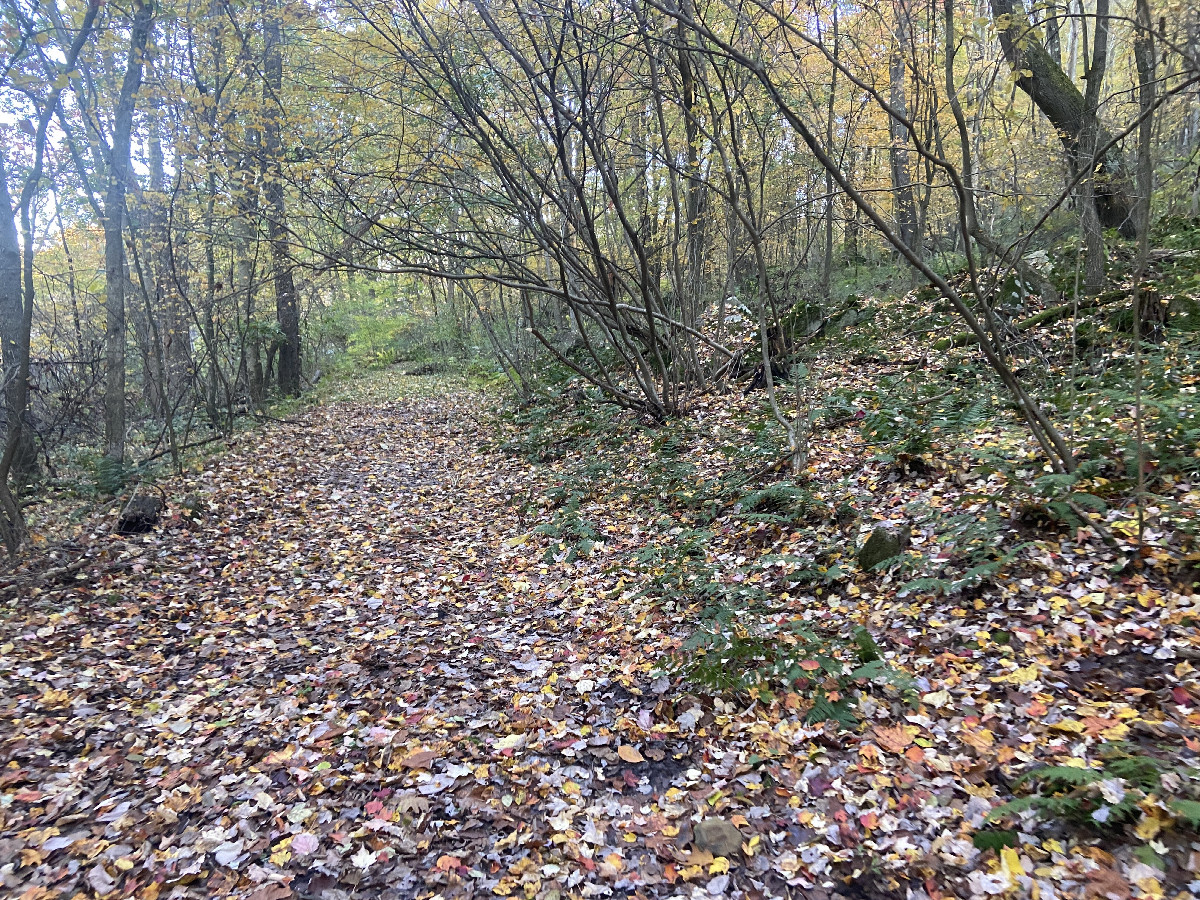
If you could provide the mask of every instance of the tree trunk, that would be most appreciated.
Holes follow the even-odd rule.
[[[917,217],[907,150],[909,138],[907,128],[893,117],[889,121],[891,143],[890,150],[891,175],[897,231],[904,244],[917,255],[921,255],[920,237],[917,231]],[[890,89],[889,104],[900,115],[907,119],[906,72],[904,52],[909,40],[909,19],[908,0],[900,0],[896,5],[897,16],[893,48],[889,62]]]
[[[1106,254],[1102,230],[1104,224],[1100,214],[1099,196],[1102,189],[1102,180],[1097,159],[1101,138],[1098,117],[1096,112],[1107,65],[1109,27],[1108,14],[1109,0],[1096,0],[1096,25],[1092,56],[1084,99],[1084,113],[1077,164],[1082,168],[1084,175],[1080,182],[1081,200],[1081,225],[1085,247],[1084,287],[1087,293],[1093,295],[1103,290],[1106,271]]]
[[[0,343],[2,347],[3,374],[2,380],[5,402],[6,431],[19,428],[16,451],[12,465],[12,472],[23,477],[35,474],[37,469],[36,451],[31,430],[23,426],[27,414],[25,397],[26,392],[21,389],[20,376],[23,355],[29,350],[22,340],[23,316],[21,250],[14,218],[12,200],[7,184],[6,153],[0,151]]]
[[[264,104],[267,110],[263,128],[264,148],[264,189],[276,304],[277,321],[282,336],[279,345],[278,385],[284,396],[299,396],[301,389],[301,369],[298,297],[293,279],[292,264],[287,240],[286,209],[282,167],[283,153],[281,137],[282,101],[282,59],[280,14],[276,0],[264,0],[262,13],[264,36]]]
[[[1061,44],[1061,22],[1059,18],[1059,11],[1058,4],[1053,2],[1044,3],[1042,10],[1045,24],[1046,42],[1046,48],[1053,62],[1061,66],[1062,57]]]
[[[678,57],[684,111],[687,164],[687,175],[684,186],[686,225],[686,248],[684,296],[681,305],[681,319],[687,325],[694,326],[698,320],[700,304],[703,292],[703,272],[706,232],[704,219],[706,194],[704,181],[701,176],[700,147],[695,62],[689,50],[690,34],[681,24],[677,29],[679,42]]]
[[[155,5],[136,0],[125,72],[116,110],[104,210],[104,230],[106,285],[106,383],[104,408],[106,456],[115,463],[123,463],[125,451],[125,412],[126,363],[125,302],[127,277],[124,248],[124,230],[126,215],[126,191],[130,165],[132,130],[137,91],[141,86],[144,56],[153,21]]]
[[[1084,142],[1089,141],[1097,151],[1111,144],[1112,136],[1099,122],[1095,104],[1090,104],[1038,39],[1023,7],[1010,0],[989,0],[1005,58],[1017,77],[1016,82],[1057,130],[1068,152],[1073,158],[1082,159],[1085,154]],[[1120,150],[1115,146],[1102,153],[1095,168],[1094,203],[1099,221],[1104,228],[1118,228],[1125,237],[1134,237],[1134,193]],[[1107,2],[1103,2],[1104,14],[1097,10],[1098,30],[1107,31]],[[1095,74],[1089,70],[1087,77],[1091,79]],[[1093,131],[1095,140],[1088,140]]]
[[[149,121],[150,225],[148,230],[152,244],[155,307],[161,322],[159,329],[165,363],[163,383],[164,414],[169,415],[180,405],[182,396],[187,389],[192,365],[189,321],[183,297],[187,290],[187,266],[176,267],[176,251],[186,259],[187,209],[178,210],[179,225],[174,242],[170,233],[171,200],[167,192],[161,130],[162,112],[157,112]],[[182,172],[182,161],[177,148],[174,173]]]
[[[834,252],[834,232],[835,184],[831,173],[825,172],[824,249],[821,277],[821,296],[827,302],[831,299]],[[835,107],[838,68],[837,64],[840,58],[839,29],[837,6],[835,4],[832,15],[832,58],[835,65],[831,68],[825,138],[827,147],[834,147]]]
[[[1136,23],[1137,29],[1134,45],[1135,63],[1138,75],[1138,96],[1141,119],[1139,124],[1136,169],[1137,193],[1137,212],[1135,219],[1138,235],[1135,269],[1135,313],[1137,328],[1135,339],[1147,333],[1156,338],[1161,336],[1165,310],[1155,294],[1146,292],[1142,285],[1146,269],[1150,245],[1151,204],[1154,182],[1153,143],[1156,57],[1152,17],[1148,0],[1136,0]]]

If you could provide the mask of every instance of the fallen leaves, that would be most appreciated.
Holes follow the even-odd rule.
[[[422,750],[409,754],[400,761],[400,765],[407,768],[416,769],[427,769],[435,759],[439,758],[439,754],[433,750]]]
[[[641,596],[644,575],[629,562],[650,544],[676,540],[658,513],[596,495],[579,506],[604,536],[604,549],[569,561],[537,527],[551,519],[561,467],[536,468],[475,447],[474,399],[313,410],[306,426],[269,432],[191,479],[213,513],[205,525],[163,530],[133,546],[98,533],[93,546],[145,562],[57,587],[2,622],[0,854],[14,868],[0,873],[4,891],[160,896],[446,896],[578,897],[703,895],[816,892],[872,859],[890,877],[919,879],[934,864],[942,896],[1011,891],[1014,877],[1098,885],[1076,845],[982,854],[969,841],[1010,780],[1043,760],[1063,765],[1106,739],[1195,729],[1195,674],[1183,657],[1131,656],[1118,641],[1149,642],[1086,596],[1111,590],[1082,566],[1058,581],[1001,582],[973,601],[902,597],[875,576],[851,583],[854,591],[790,586],[784,556],[808,553],[800,535],[745,528],[727,516],[706,546],[721,575],[779,596],[781,625],[794,615],[827,630],[866,624],[914,681],[903,695],[860,684],[862,727],[843,731],[805,721],[812,703],[798,689],[754,701],[694,693],[659,666],[687,635],[691,609],[666,610]],[[1161,591],[1152,608],[1136,604],[1137,624],[1160,645],[1166,621],[1183,651],[1194,604]],[[1177,824],[1154,806],[1135,825],[1157,843]],[[536,509],[519,520],[513,508],[530,496]],[[816,660],[802,660],[803,677],[822,677]],[[1101,640],[1126,655],[1093,656]],[[1115,858],[1112,871],[1146,875]]]

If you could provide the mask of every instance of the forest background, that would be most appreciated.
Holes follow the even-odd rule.
[[[812,351],[916,286],[901,332],[919,352],[957,350],[974,377],[1001,389],[1055,474],[1098,456],[1074,420],[1114,382],[1138,392],[1137,454],[1145,456],[1146,336],[1153,341],[1152,382],[1167,372],[1164,353],[1191,353],[1163,336],[1192,334],[1197,204],[1197,12],[1182,3],[1021,4],[585,4],[262,4],[4,5],[3,182],[8,206],[0,275],[7,423],[0,498],[10,548],[25,539],[18,493],[43,474],[53,490],[59,471],[90,472],[98,490],[114,492],[147,463],[229,431],[270,397],[293,397],[335,367],[408,362],[507,377],[521,403],[545,394],[556,370],[572,374],[588,403],[612,404],[661,421],[686,411],[692,395],[759,370],[798,471],[822,392],[802,385]],[[1160,403],[1149,428],[1186,451],[1190,416]],[[799,408],[783,411],[774,380],[796,385]],[[1033,326],[1052,328],[1049,347],[1031,339]]]

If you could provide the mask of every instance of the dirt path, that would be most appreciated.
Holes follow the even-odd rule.
[[[619,601],[602,557],[548,574],[515,506],[538,491],[537,474],[508,457],[478,453],[470,403],[412,401],[381,410],[338,406],[315,411],[304,427],[276,429],[243,443],[188,485],[206,501],[200,525],[176,518],[152,537],[109,540],[109,552],[139,558],[40,597],[3,622],[1,865],[5,891],[27,897],[90,895],[137,896],[356,896],[597,894],[663,885],[666,867],[690,836],[680,789],[665,793],[704,753],[661,721],[660,692],[650,671],[662,636],[643,609]]]

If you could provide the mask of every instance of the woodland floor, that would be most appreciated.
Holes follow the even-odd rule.
[[[698,696],[658,667],[688,631],[680,616],[637,596],[620,561],[646,539],[633,504],[592,511],[606,538],[592,555],[547,566],[527,500],[544,494],[555,472],[486,447],[480,397],[464,394],[383,403],[326,405],[249,436],[173,486],[167,520],[150,535],[122,538],[97,526],[29,575],[0,619],[0,890],[13,897],[426,897],[787,897],[966,896],[1011,893],[1070,896],[1187,895],[1187,871],[1162,872],[1061,833],[1021,834],[1020,855],[976,851],[970,838],[1025,761],[1071,757],[1088,735],[1172,740],[1184,756],[1197,752],[1194,674],[1167,647],[1195,640],[1196,628],[1177,626],[1192,600],[1161,591],[1115,620],[1099,612],[1122,586],[1065,562],[1045,584],[1064,605],[1001,613],[1020,652],[993,645],[991,654],[911,639],[896,661],[915,675],[922,700],[911,709],[882,699],[867,725],[840,733],[834,724],[808,725],[795,694],[760,703]],[[961,614],[908,601],[882,611],[883,626],[897,634],[937,634],[938,618]],[[1116,657],[1100,666],[1071,630],[1054,628],[1088,606]],[[697,845],[696,823],[717,816],[741,831],[742,847],[715,855]],[[855,589],[822,609],[878,611],[868,590]],[[177,502],[191,492],[203,500],[200,521],[185,519]],[[74,553],[88,562],[55,578],[43,569]],[[1187,842],[1172,841],[1172,859],[1188,860]]]

